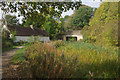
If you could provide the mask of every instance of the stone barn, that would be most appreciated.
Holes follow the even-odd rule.
[[[73,40],[78,41],[82,39],[83,39],[83,35],[81,34],[81,30],[74,30],[70,31],[65,32],[64,36],[63,34],[63,40],[65,41],[69,41],[71,39],[75,39]]]
[[[44,30],[42,29],[36,28],[35,29],[33,25],[30,25],[30,27],[26,27],[14,26],[9,25],[5,26],[5,25],[2,27],[10,33],[10,38],[12,36],[12,32],[16,31],[15,32],[15,41],[14,42],[24,41],[29,42],[31,42],[35,40],[36,38],[40,41],[45,42],[49,42],[50,40],[48,33]]]

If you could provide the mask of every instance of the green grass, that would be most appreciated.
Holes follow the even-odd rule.
[[[22,48],[18,50],[17,50],[12,58],[12,63],[17,64],[25,61],[24,52],[26,48]]]
[[[25,46],[25,47],[17,50],[12,58],[12,63],[15,64],[21,63],[25,61],[24,51],[25,51],[27,47],[31,45],[32,44],[24,44],[20,46]],[[13,48],[15,48],[19,47],[18,44],[17,46],[13,46]]]

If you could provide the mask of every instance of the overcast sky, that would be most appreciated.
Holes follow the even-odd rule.
[[[100,0],[94,0],[96,1],[90,0],[81,0],[82,2],[82,4],[89,5],[87,6],[98,8],[100,5]],[[65,15],[70,15],[74,13],[74,11],[70,9],[69,11],[65,12],[62,13],[62,17],[67,16]],[[2,14],[1,13],[2,13],[0,8],[0,19],[2,18]],[[20,19],[20,24],[21,22],[22,17],[18,18]]]

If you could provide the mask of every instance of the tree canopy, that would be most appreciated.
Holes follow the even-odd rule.
[[[90,20],[89,25],[91,26],[85,26],[84,29],[84,40],[88,42],[92,42],[99,45],[110,46],[118,46],[118,5],[119,7],[118,2],[103,2],[100,7],[96,10],[94,17]]]
[[[52,16],[58,16],[60,17],[62,13],[63,12],[69,10],[70,8],[73,9],[75,8],[76,9],[80,8],[78,7],[81,6],[81,2],[1,2],[1,6],[3,11],[7,13],[10,12],[19,12],[19,16],[24,16],[23,23],[34,24],[35,24],[39,27],[43,25],[45,21],[45,16],[49,15]],[[37,25],[38,23],[39,22],[39,25]],[[39,20],[38,19],[39,17]]]
[[[14,16],[10,15],[6,15],[6,17],[5,17],[8,25],[20,25],[19,22],[20,21],[16,18],[15,14]]]
[[[89,20],[94,14],[93,8],[86,6],[82,5],[84,6],[79,7],[79,9],[77,10],[75,10],[74,14],[68,18],[68,19],[64,26],[69,28],[70,29],[82,29],[85,25],[89,25]]]
[[[59,34],[61,34],[62,30],[61,22],[60,22],[57,20],[56,20],[50,16],[46,16],[46,20],[43,26],[45,29],[49,34],[51,39],[56,39]]]

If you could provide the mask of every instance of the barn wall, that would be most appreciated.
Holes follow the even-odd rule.
[[[35,37],[27,36],[15,36],[15,41],[14,42],[22,41],[33,42]],[[49,37],[41,37],[37,38],[41,41],[44,41],[49,42],[50,41]]]
[[[83,39],[83,36],[81,35],[79,35],[77,36],[78,40]]]
[[[84,38],[83,37],[82,35],[64,35],[64,37],[63,37],[66,42],[66,37],[77,37],[77,41]]]
[[[49,37],[39,37],[40,42],[41,41],[44,41],[49,42],[50,41]]]

